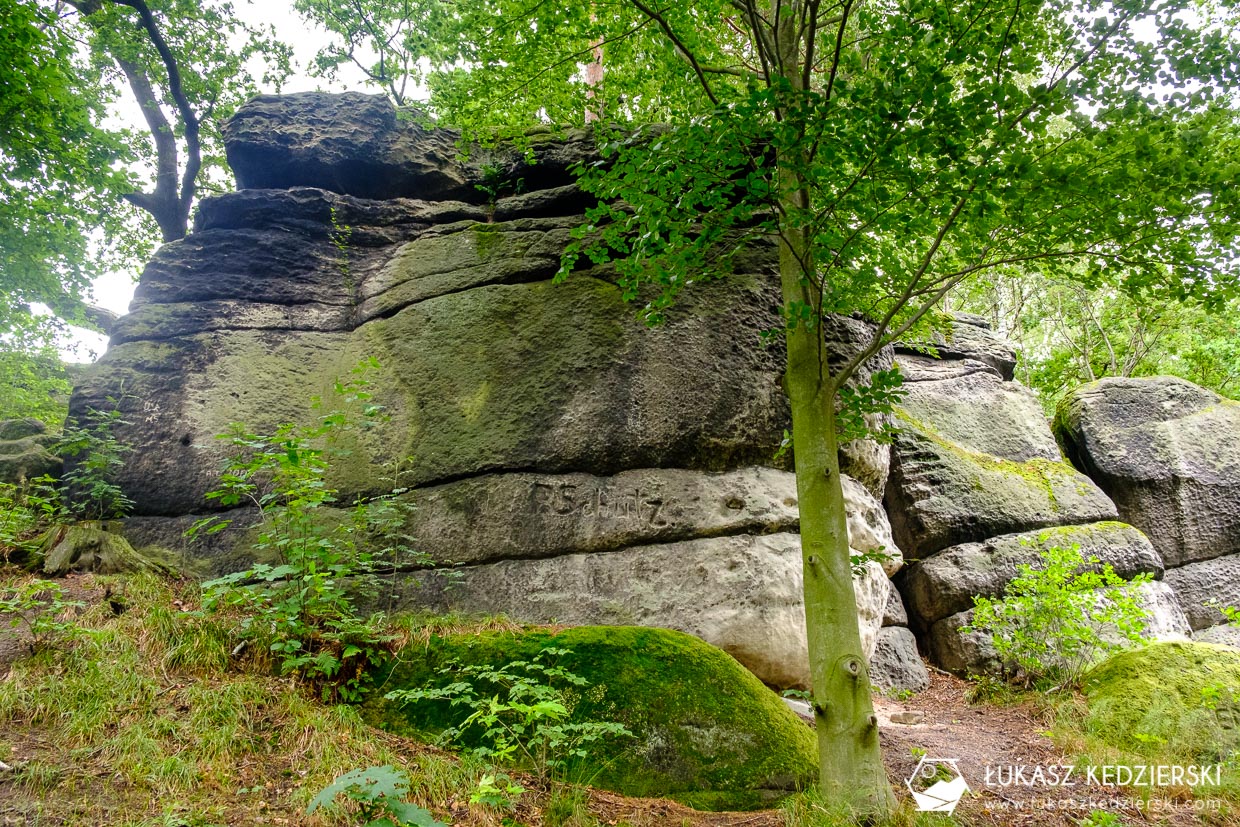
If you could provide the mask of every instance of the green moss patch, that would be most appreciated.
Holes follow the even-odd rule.
[[[637,627],[578,627],[555,634],[542,629],[518,633],[496,632],[438,637],[407,647],[377,683],[386,690],[448,684],[451,679],[438,671],[448,662],[504,664],[529,659],[548,646],[570,650],[554,662],[589,682],[574,695],[573,721],[618,721],[636,737],[594,747],[568,774],[595,786],[642,797],[669,797],[702,809],[748,809],[768,804],[816,781],[817,753],[815,735],[776,696],[730,656],[687,634],[665,630]],[[444,702],[420,702],[402,707],[379,698],[368,703],[366,713],[372,722],[404,734],[432,737],[461,722],[470,711]]]
[[[1087,675],[1083,687],[1088,703],[1085,731],[1114,746],[1147,755],[1172,756],[1205,762],[1221,761],[1240,747],[1240,651],[1203,643],[1165,642],[1117,654],[1102,663]]]

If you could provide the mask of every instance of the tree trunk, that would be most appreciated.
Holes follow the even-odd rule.
[[[860,815],[870,817],[887,815],[895,804],[880,753],[877,721],[873,709],[867,663],[861,647],[839,462],[835,418],[835,388],[824,362],[821,326],[800,324],[787,334],[787,370],[784,384],[791,399],[794,457],[798,493],[803,564],[805,616],[814,711],[819,744],[822,795],[826,801],[846,805]],[[809,249],[803,229],[785,230],[780,248],[781,287],[786,308],[799,301],[821,306],[804,274],[809,267]],[[795,201],[808,196],[781,164],[784,197]]]

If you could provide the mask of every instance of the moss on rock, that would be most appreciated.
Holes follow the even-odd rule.
[[[449,679],[438,671],[454,659],[466,664],[502,664],[529,659],[548,646],[570,650],[555,663],[588,680],[588,685],[575,700],[574,721],[619,721],[635,734],[635,739],[597,746],[569,773],[596,786],[635,796],[668,797],[702,809],[746,809],[765,805],[814,782],[817,774],[817,748],[813,732],[789,711],[781,700],[727,654],[681,632],[639,627],[577,627],[555,634],[547,630],[438,637],[407,647],[377,683],[388,690],[445,684]],[[469,710],[442,702],[421,702],[402,707],[377,698],[366,705],[371,722],[421,737],[436,735],[465,718]]]
[[[1220,761],[1240,747],[1240,651],[1205,643],[1164,642],[1118,654],[1101,663],[1087,675],[1082,688],[1089,704],[1085,730],[1111,745],[1139,753],[1151,753],[1207,762]]]

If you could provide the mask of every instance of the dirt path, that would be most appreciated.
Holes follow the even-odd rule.
[[[1127,824],[1197,825],[1203,823],[1191,809],[1185,796],[1166,796],[1170,804],[1156,814],[1143,812],[1128,802],[1129,792],[1087,783],[1083,768],[1076,768],[1068,779],[1072,786],[1053,786],[1037,783],[1000,783],[1011,780],[1010,768],[1024,766],[1027,779],[1037,767],[1061,767],[1075,763],[1045,734],[1052,722],[1030,702],[1007,706],[968,704],[968,682],[940,673],[932,673],[931,689],[903,702],[876,699],[884,757],[892,783],[902,797],[908,794],[905,782],[913,773],[921,757],[955,759],[970,789],[956,811],[968,823],[1007,825],[1076,825],[1094,809],[1117,814]],[[923,722],[911,725],[892,724],[891,716],[902,711],[921,713]]]

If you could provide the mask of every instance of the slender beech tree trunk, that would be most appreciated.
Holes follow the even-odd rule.
[[[826,362],[820,325],[799,324],[787,333],[787,367],[784,384],[791,401],[794,457],[798,494],[803,565],[805,616],[816,728],[819,743],[821,791],[825,801],[847,805],[864,818],[888,815],[895,803],[881,757],[876,716],[873,709],[867,662],[861,647],[838,453],[835,417],[836,385]],[[786,309],[797,303],[821,309],[821,297],[813,279],[814,265],[806,231],[785,220],[780,243],[781,290]],[[783,214],[803,215],[811,196],[800,171],[807,168],[799,147],[788,147],[777,161]],[[803,73],[787,71],[802,59],[798,39],[776,32],[783,74],[800,90]]]

